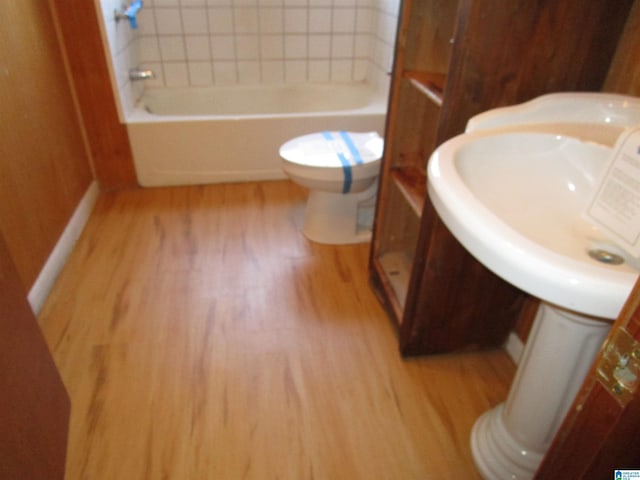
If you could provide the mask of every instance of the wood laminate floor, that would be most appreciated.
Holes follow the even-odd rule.
[[[148,189],[103,194],[38,319],[73,402],[67,463],[67,480],[206,479],[316,479],[339,480],[479,478],[470,459],[469,435],[473,422],[483,411],[504,400],[515,368],[502,351],[403,360],[398,354],[395,330],[368,285],[368,245],[326,246],[309,243],[297,229],[307,192],[286,181],[274,182]]]

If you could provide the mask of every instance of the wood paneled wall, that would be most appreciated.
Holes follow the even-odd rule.
[[[48,4],[40,0],[0,1],[0,228],[26,290],[30,289],[75,209],[92,180],[87,151],[69,85]]]
[[[67,0],[49,0],[58,27],[59,39],[65,51],[86,134],[89,140],[92,160],[96,178],[102,190],[111,190],[138,186],[126,125],[120,123],[117,111],[115,94],[111,86],[106,54],[103,48],[99,22],[99,13],[93,0],[78,2],[71,2]]]
[[[618,48],[615,55],[610,68],[603,90],[613,92],[640,96],[640,0],[636,0],[631,10],[622,36],[618,44]]]

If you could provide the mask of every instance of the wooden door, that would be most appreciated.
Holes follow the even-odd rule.
[[[19,278],[14,264],[8,252],[4,239],[0,234],[0,479],[38,480],[55,480],[64,478],[66,449],[70,409],[70,401],[27,299],[25,290]]]
[[[623,394],[614,393],[599,380],[597,370],[602,368],[605,357],[610,357],[603,348],[594,364],[541,465],[535,478],[539,480],[561,478],[584,479],[613,479],[615,469],[640,469],[640,391],[637,380],[634,388],[617,390]],[[636,368],[640,363],[640,280],[639,280],[618,319],[613,326],[607,341],[616,344],[614,338],[621,334],[629,340],[634,339],[636,343],[629,355],[635,350],[637,358],[629,361],[638,363],[630,364],[630,373],[638,373]],[[624,354],[627,348],[615,349]]]

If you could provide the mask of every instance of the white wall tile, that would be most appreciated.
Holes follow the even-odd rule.
[[[258,8],[244,8],[234,8],[233,12],[235,32],[237,34],[255,34],[258,30]]]
[[[356,12],[355,8],[334,8],[332,18],[332,31],[338,33],[351,33],[355,31],[356,21]]]
[[[182,16],[183,30],[185,34],[208,34],[208,20],[206,8],[182,8]]]
[[[332,35],[331,50],[331,54],[332,58],[352,58],[354,55],[354,35],[348,35],[340,34],[338,35]]]
[[[128,48],[129,44],[134,38],[134,30],[130,26],[128,22],[114,22],[115,27],[113,40],[114,42],[114,49],[116,52],[120,52]]]
[[[205,35],[197,35],[193,36],[186,36],[184,37],[186,52],[186,58],[190,61],[207,60],[211,60],[211,54],[209,42],[209,36]]]
[[[231,35],[218,35],[210,37],[210,44],[213,60],[233,60],[236,58],[235,45],[235,38]]]
[[[309,10],[309,33],[330,33],[332,28],[331,21],[332,17],[331,8],[313,8]]]
[[[307,57],[307,35],[285,35],[285,59],[302,59]]]
[[[214,80],[217,85],[232,85],[237,83],[237,75],[236,66],[235,62],[223,61],[214,61],[213,64]]]
[[[238,82],[242,84],[246,84],[255,85],[260,84],[261,80],[260,71],[260,63],[257,61],[238,61],[237,67],[238,69]]]
[[[110,23],[108,22],[114,21],[114,13],[113,15],[114,10],[119,10],[121,5],[119,0],[100,0],[99,5],[99,10],[103,18],[105,23]]]
[[[278,7],[268,8],[259,8],[259,25],[261,34],[278,33],[283,33],[283,15],[284,17],[283,9]]]
[[[377,36],[381,39],[388,44],[393,44],[395,40],[396,26],[397,22],[393,16],[386,14],[381,14],[378,19],[377,30]]]
[[[375,84],[381,91],[385,91],[388,92],[390,88],[391,78],[388,74],[384,72],[380,72],[376,79],[375,78],[376,84]]]
[[[353,65],[353,81],[358,82],[364,82],[369,77],[370,67],[370,62],[367,60],[363,60],[355,59]]]
[[[181,36],[158,36],[161,57],[163,61],[173,61],[186,60],[186,55],[185,51],[184,38]]]
[[[358,8],[356,12],[356,32],[361,33],[372,33],[374,28],[373,18],[373,14],[372,10],[365,8]]]
[[[221,7],[217,8],[212,8],[208,9],[209,30],[211,34],[228,34],[233,33],[233,18],[232,9],[228,7]]]
[[[103,24],[104,33],[108,48],[114,53],[117,51],[116,44],[116,30],[117,24],[113,17],[113,12],[109,13],[108,8],[104,8],[102,14],[104,19]]]
[[[137,100],[141,94],[144,87],[143,82],[131,83],[133,82],[128,82],[125,86],[119,90],[123,108],[123,112],[126,118],[134,111],[135,105]]]
[[[181,18],[180,9],[176,8],[156,8],[155,12],[157,33],[160,35],[177,34],[183,34]]]
[[[177,62],[173,63],[164,63],[165,84],[168,86],[180,87],[189,85],[189,79],[186,62]]]
[[[126,53],[128,57],[128,68],[134,67],[139,65],[140,59],[139,38],[135,38],[131,43],[129,47],[127,48]]]
[[[261,40],[260,46],[261,56],[264,59],[279,59],[283,58],[284,52],[284,37],[281,35],[270,35],[268,36],[263,36]]]
[[[358,34],[355,36],[354,51],[354,57],[360,58],[371,57],[372,50],[373,46],[373,41],[371,35],[367,34]]]
[[[327,60],[309,60],[308,65],[308,80],[311,82],[326,82],[330,80],[330,62]]]
[[[210,61],[202,62],[191,62],[191,60],[188,64],[188,68],[189,78],[190,85],[197,86],[207,86],[213,84],[213,76],[212,65]]]
[[[301,83],[306,81],[307,77],[307,64],[306,60],[286,60],[285,63],[285,82],[290,83]]]
[[[132,30],[125,21],[118,24],[112,19],[114,6],[122,0],[95,0],[100,3],[109,48],[113,53],[113,70],[122,91],[121,99],[135,98],[132,87],[140,89],[140,84],[132,85],[128,78],[128,69],[137,65],[147,67],[154,64],[158,79],[143,82],[144,85],[196,85],[217,84],[340,81],[369,81],[373,83],[389,83],[386,71],[391,69],[399,0],[147,0],[139,16],[140,29]]]
[[[257,60],[259,57],[259,52],[258,35],[237,35],[236,38],[236,55],[237,59],[242,60]]]
[[[393,65],[394,49],[391,45],[384,44],[381,46],[382,56],[382,60],[381,65],[384,71],[391,71]]]
[[[139,11],[138,18],[138,29],[137,33],[141,36],[146,35],[157,35],[155,20],[154,9],[148,8],[144,8]]]
[[[384,53],[384,43],[380,39],[376,38],[374,40],[374,46],[373,50],[374,50],[373,58],[374,62],[378,68],[384,70],[385,68],[386,61]]]
[[[399,7],[399,0],[381,0],[379,8],[383,11],[389,14],[393,14],[397,15],[397,14]]]
[[[306,9],[285,9],[284,24],[284,29],[285,33],[306,33],[307,29],[308,13]]]
[[[152,36],[148,37],[140,37],[138,44],[139,53],[139,57],[141,62],[151,62],[160,61],[161,57],[159,47],[158,40],[156,36]]]
[[[309,58],[313,58],[317,59],[322,58],[329,58],[331,51],[331,37],[328,35],[310,35],[309,37],[308,52]]]
[[[116,79],[116,84],[118,88],[122,88],[129,80],[128,76],[129,66],[128,51],[123,51],[118,53],[117,53],[114,59],[114,72]]]
[[[269,84],[282,83],[284,80],[284,62],[276,60],[271,60],[262,62],[262,83]]]
[[[352,72],[353,64],[352,60],[348,59],[342,60],[331,60],[331,76],[329,80],[339,82],[347,82],[351,81],[352,77]]]

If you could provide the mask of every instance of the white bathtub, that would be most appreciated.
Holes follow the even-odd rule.
[[[126,121],[139,182],[144,186],[178,185],[277,179],[285,178],[278,153],[280,145],[293,137],[313,132],[327,130],[373,131],[383,134],[387,103],[386,93],[378,92],[365,85],[323,85],[305,84],[250,87],[238,86],[229,87],[174,89],[147,89],[139,105]]]

